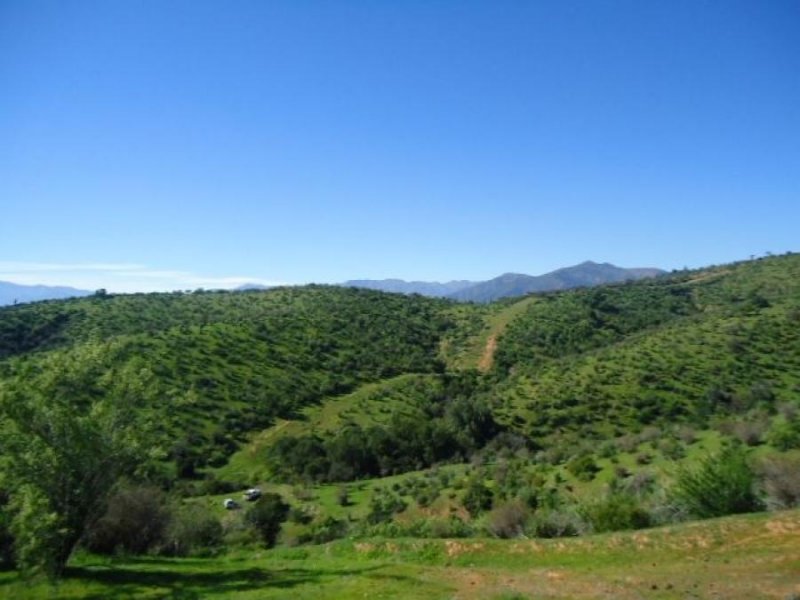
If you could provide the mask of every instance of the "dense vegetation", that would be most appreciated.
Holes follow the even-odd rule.
[[[441,301],[388,295],[368,291],[318,287],[261,292],[235,293],[158,294],[105,297],[17,306],[0,310],[0,354],[9,357],[0,364],[0,375],[7,390],[37,390],[44,385],[55,363],[72,363],[86,348],[94,348],[102,363],[92,367],[96,379],[63,390],[75,402],[103,393],[99,373],[121,373],[130,364],[150,372],[149,393],[157,398],[173,439],[170,450],[182,476],[191,476],[197,467],[222,464],[244,433],[268,426],[275,417],[290,417],[301,407],[350,390],[361,383],[408,372],[434,372],[443,369],[437,357],[439,340],[451,325]]]
[[[800,257],[795,255],[673,275],[665,279],[546,296],[531,304],[499,340],[496,356],[497,411],[527,435],[543,441],[570,431],[599,438],[623,434],[649,425],[685,421],[703,429],[718,419],[770,421],[781,407],[797,402],[800,384]]]
[[[315,433],[294,437],[281,437],[270,449],[267,459],[275,475],[286,478],[298,477],[313,481],[347,481],[361,478],[383,476],[417,470],[446,461],[465,461],[500,431],[486,402],[478,393],[474,372],[455,376],[445,376],[428,385],[415,385],[416,396],[412,397],[404,412],[394,412],[386,423],[364,427],[354,422],[323,438]]]
[[[127,552],[177,555],[218,552],[223,547],[328,541],[346,535],[461,537],[474,535],[557,537],[634,528],[765,508],[788,508],[800,504],[800,255],[786,255],[618,285],[546,294],[481,306],[362,290],[319,286],[238,293],[208,292],[114,296],[100,293],[88,298],[0,308],[0,561],[59,575],[76,545],[101,553]],[[221,500],[256,483],[266,490],[262,500],[245,510],[223,513]]]

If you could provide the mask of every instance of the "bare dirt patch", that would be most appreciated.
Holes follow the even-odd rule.
[[[478,370],[484,373],[488,372],[492,368],[494,355],[497,348],[497,334],[491,334],[488,339],[481,357],[478,362]]]
[[[481,551],[486,545],[482,543],[466,543],[453,540],[447,540],[445,544],[448,557],[455,557],[465,553],[472,553]]]

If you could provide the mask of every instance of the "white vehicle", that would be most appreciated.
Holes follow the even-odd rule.
[[[231,498],[227,498],[223,501],[223,505],[225,509],[229,510],[233,510],[239,508],[239,504],[234,500]]]
[[[254,487],[256,488],[251,488],[245,491],[243,495],[247,501],[254,501],[261,497],[262,493],[260,488]]]

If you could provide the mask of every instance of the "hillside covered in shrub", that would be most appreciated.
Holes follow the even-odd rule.
[[[655,526],[687,519],[797,506],[800,500],[797,464],[800,447],[800,255],[784,255],[609,286],[536,295],[484,305],[329,286],[311,286],[255,291],[95,296],[0,308],[0,562],[37,565],[58,576],[77,545],[95,552],[214,553],[229,547],[326,542],[343,536],[426,537],[558,537]],[[221,501],[256,484],[265,491],[261,500],[241,511],[224,511]]]

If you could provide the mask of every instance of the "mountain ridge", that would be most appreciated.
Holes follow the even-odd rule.
[[[522,296],[530,293],[553,291],[606,284],[659,276],[667,272],[661,269],[641,267],[633,268],[618,267],[610,263],[599,263],[587,260],[579,264],[562,268],[537,276],[508,272],[486,281],[455,280],[444,283],[439,282],[407,281],[400,279],[368,280],[349,280],[340,285],[348,287],[358,287],[388,292],[409,294],[416,293],[427,296],[482,303],[508,297]]]
[[[417,293],[425,296],[436,297],[447,297],[480,282],[465,280],[453,280],[445,282],[407,281],[395,278],[389,278],[380,280],[361,279],[357,280],[349,280],[340,285],[347,287],[355,287],[395,293],[412,294]]]
[[[31,285],[18,284],[5,281],[0,281],[0,306],[7,305],[45,300],[65,299],[72,297],[79,297],[91,295],[94,291],[83,290],[67,286]]]

